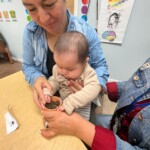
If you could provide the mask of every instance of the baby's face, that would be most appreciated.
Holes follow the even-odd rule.
[[[71,54],[73,53],[59,55],[56,53],[54,53],[54,59],[57,65],[58,73],[62,75],[68,79],[72,79],[74,80],[78,78],[82,73],[86,63],[82,63],[78,62],[77,55],[75,54]]]

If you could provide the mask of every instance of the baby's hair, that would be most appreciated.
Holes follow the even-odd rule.
[[[56,52],[61,55],[67,53],[75,53],[78,57],[78,59],[80,63],[84,63],[87,57],[88,57],[88,53],[89,45],[87,40],[85,36],[81,33],[77,31],[69,31],[67,32],[66,32],[59,37],[54,47],[54,52]]]

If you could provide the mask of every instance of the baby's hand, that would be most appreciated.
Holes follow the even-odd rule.
[[[49,90],[50,89],[44,88],[43,87],[43,92],[45,99],[45,101],[41,101],[41,105],[43,109],[45,108],[45,104],[48,103],[50,103],[52,94],[51,93]]]
[[[45,106],[46,103],[50,103],[51,101],[51,96],[45,94],[44,97],[45,97],[45,101],[42,101],[40,98],[40,102],[42,109],[43,109],[47,108]]]
[[[65,109],[63,104],[61,104],[63,105],[58,108],[57,107],[57,111],[64,111]]]
[[[43,93],[45,97],[45,101],[48,103],[50,103],[50,96],[52,96],[52,92],[48,89],[47,88],[43,88]]]
[[[51,96],[47,95],[44,95],[46,102],[46,103],[50,103],[51,99]]]

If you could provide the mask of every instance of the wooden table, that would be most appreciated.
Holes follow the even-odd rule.
[[[43,128],[43,126],[42,119],[40,111],[36,106],[33,101],[32,89],[31,88],[27,82],[25,81],[23,73],[21,71],[14,74],[1,79],[0,80],[0,149],[5,150],[86,150],[86,148],[79,138],[78,140],[78,138],[71,136],[67,136],[61,135],[48,140],[43,137],[39,134],[39,129]],[[6,123],[4,118],[4,114],[8,111],[8,105],[10,105],[12,114],[16,119],[19,125],[19,128],[13,132],[7,135],[6,132]]]

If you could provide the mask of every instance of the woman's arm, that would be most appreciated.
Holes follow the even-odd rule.
[[[100,126],[95,126],[91,123],[82,118],[79,114],[75,113],[70,114],[72,115],[68,115],[64,112],[56,111],[49,111],[43,110],[45,111],[42,111],[44,126],[46,121],[47,123],[48,121],[48,128],[46,129],[41,129],[40,131],[41,135],[45,137],[46,138],[51,138],[58,135],[70,135],[75,136],[79,138],[92,148],[92,150],[97,150],[101,149],[110,150],[118,150],[122,149],[129,150],[133,150],[137,149],[141,150],[143,149],[136,145],[133,146],[129,143],[121,139],[111,131],[108,129],[104,128]]]
[[[38,77],[45,77],[42,73],[38,67],[39,65],[38,66],[36,65],[34,60],[35,58],[35,51],[32,44],[33,43],[32,38],[33,35],[29,32],[31,31],[28,31],[27,27],[24,32],[23,39],[23,51],[22,56],[23,60],[22,65],[22,69],[25,76],[25,78],[29,83],[29,84],[33,85],[35,81]]]
[[[61,134],[68,135],[72,135],[77,137],[81,139],[91,147],[94,138],[95,132],[95,126],[91,123],[82,118],[81,116],[76,113],[72,113],[70,116],[65,113],[66,112],[54,111],[44,111],[46,110],[42,111],[42,112],[44,123],[44,125],[47,120],[48,124],[48,129],[42,129],[40,130],[42,135],[47,138],[51,138],[57,135]]]
[[[116,150],[116,141],[115,136],[112,131],[109,130],[102,127],[97,127],[88,121],[82,118],[79,114],[75,113],[70,114],[72,115],[68,115],[64,112],[56,111],[44,111],[42,112],[44,125],[45,125],[45,122],[48,122],[48,128],[40,130],[41,135],[45,137],[46,138],[51,138],[57,135],[70,135],[75,136],[79,138],[83,141],[90,147],[94,150],[105,149]]]
[[[99,82],[99,84],[103,87],[107,86],[106,85],[107,80],[109,76],[108,69],[108,68],[105,57],[104,56],[103,51],[101,47],[101,43],[98,37],[96,32],[93,28],[89,26],[87,29],[87,38],[89,42],[89,63],[91,66],[96,72]]]
[[[47,56],[47,47],[45,34],[44,30],[41,30],[35,23],[31,21],[26,27],[24,31],[23,38],[23,51],[22,56],[23,60],[22,65],[22,69],[26,79],[30,84],[30,85],[34,85],[35,81],[38,77],[47,77],[48,75],[46,64]],[[37,36],[36,32],[39,32],[37,33],[41,35],[40,36],[39,39]],[[38,39],[37,41],[37,37]]]
[[[126,81],[121,81],[123,82],[117,81],[119,82],[109,82],[106,84],[107,90],[107,94],[110,100],[114,102],[117,102],[121,95],[124,89],[124,88]]]
[[[24,32],[23,39],[23,51],[22,58],[23,56],[22,69],[25,76],[25,78],[29,83],[30,85],[34,86],[34,90],[33,97],[34,95],[34,100],[37,106],[42,109],[40,102],[40,98],[42,101],[46,101],[45,100],[43,92],[43,87],[48,87],[46,88],[50,89],[50,86],[45,76],[42,71],[42,67],[44,62],[41,61],[37,56],[41,56],[40,58],[44,61],[44,59],[47,59],[44,56],[45,49],[41,49],[36,42],[38,41],[33,42],[33,30],[31,33],[26,27]]]

